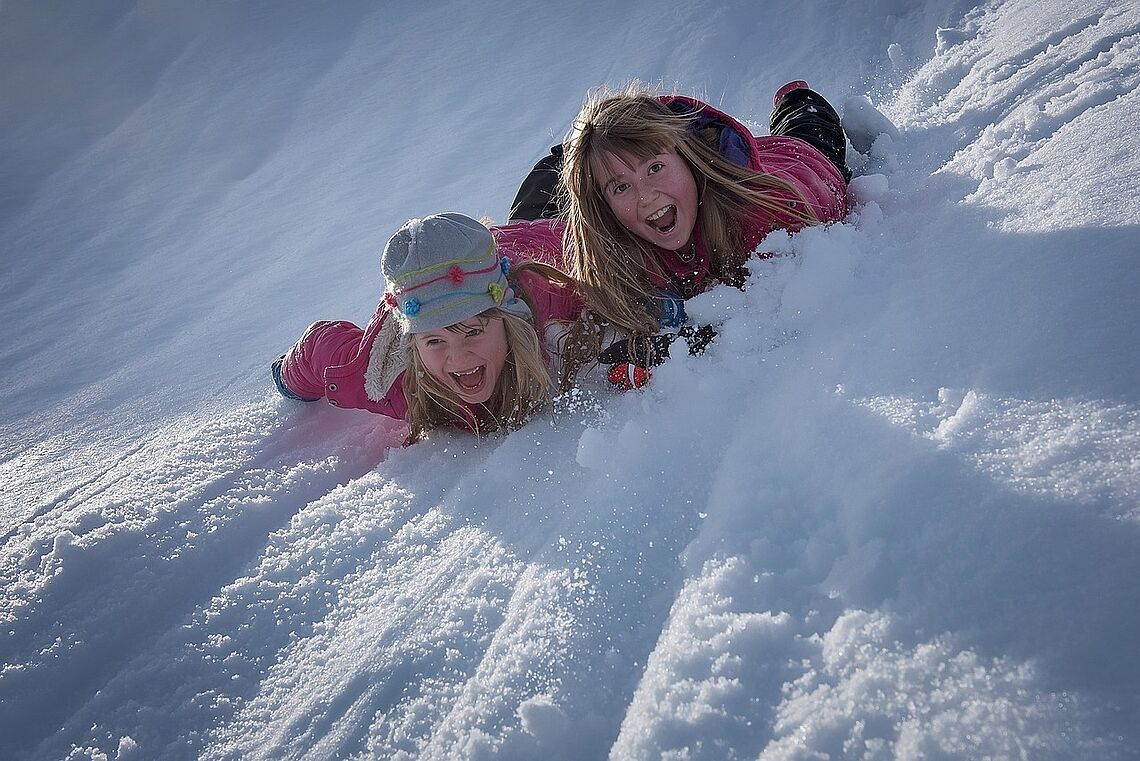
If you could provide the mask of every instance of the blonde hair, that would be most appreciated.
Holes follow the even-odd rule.
[[[530,416],[542,409],[549,401],[553,384],[545,355],[535,325],[525,319],[493,307],[471,318],[484,326],[493,319],[502,319],[506,335],[507,351],[503,369],[489,399],[475,412],[451,390],[426,370],[413,339],[407,341],[406,352],[407,371],[404,376],[403,389],[407,404],[406,421],[410,428],[409,442],[423,440],[433,428],[449,425],[467,426],[478,435],[497,430],[515,430],[522,426]],[[543,263],[527,261],[511,267],[512,278],[527,271],[535,273],[557,286],[571,286],[574,282],[564,273]],[[532,299],[520,286],[515,290],[536,315]]]
[[[701,135],[694,129],[697,113],[675,114],[658,96],[636,83],[620,92],[601,90],[589,95],[563,145],[562,206],[567,223],[564,244],[571,275],[578,281],[588,309],[606,322],[638,335],[658,332],[657,310],[647,311],[660,297],[648,274],[665,275],[653,245],[626,229],[609,207],[602,190],[606,156],[630,155],[642,161],[668,150],[676,152],[692,172],[698,191],[697,222],[712,258],[711,272],[723,278],[740,278],[748,255],[743,238],[744,221],[758,208],[812,225],[818,222],[804,202],[791,209],[786,202],[787,197],[804,199],[792,185],[774,176],[739,166],[723,157],[713,146],[714,134]]]

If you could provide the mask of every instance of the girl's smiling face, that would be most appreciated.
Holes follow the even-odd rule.
[[[689,244],[695,226],[698,204],[695,180],[689,167],[675,151],[669,149],[644,159],[628,154],[605,154],[601,157],[599,177],[603,196],[616,217],[627,230],[650,243],[670,251],[676,251]]]
[[[504,366],[508,350],[505,326],[502,317],[478,316],[445,328],[413,334],[412,339],[425,369],[441,384],[452,391],[466,404],[479,404],[487,402],[497,385]]]

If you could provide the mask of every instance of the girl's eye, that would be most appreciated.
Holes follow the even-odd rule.
[[[664,163],[660,162],[656,162],[649,166],[647,174],[654,174],[664,168]]]
[[[475,328],[468,330],[464,335],[468,338],[472,338],[480,336],[483,332],[483,328]]]
[[[617,183],[612,186],[612,191],[613,195],[618,195],[624,192],[629,188],[628,183]]]

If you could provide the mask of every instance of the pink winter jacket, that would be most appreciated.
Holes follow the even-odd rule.
[[[793,210],[805,201],[816,218],[823,223],[841,220],[847,213],[846,183],[838,169],[815,147],[800,139],[786,136],[753,136],[743,124],[711,106],[685,96],[664,96],[662,102],[679,112],[700,111],[694,127],[698,129],[714,124],[730,131],[721,135],[720,149],[724,157],[737,164],[781,178],[796,189],[802,198],[779,196]],[[683,262],[675,252],[659,249],[659,260],[676,281],[686,285],[684,298],[705,290],[711,266],[711,257],[698,227],[694,232],[696,256],[693,262]],[[746,248],[752,251],[772,230],[783,229],[794,233],[804,225],[791,214],[774,214],[756,208],[746,222],[743,237]],[[656,287],[669,288],[674,284],[654,282]]]
[[[313,323],[283,357],[280,366],[280,380],[297,397],[311,402],[324,397],[332,406],[358,408],[403,420],[408,407],[402,388],[403,374],[398,365],[399,322],[389,314],[389,307],[381,300],[376,312],[363,330],[349,321],[322,321]],[[564,270],[562,251],[562,222],[549,220],[522,222],[490,228],[499,253],[515,263],[525,260],[537,261]],[[535,273],[521,273],[520,286],[533,301],[535,323],[541,340],[550,321],[575,321],[582,310],[582,302],[576,290],[553,285]]]

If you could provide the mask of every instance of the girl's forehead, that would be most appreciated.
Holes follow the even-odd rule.
[[[418,340],[422,340],[430,337],[445,336],[450,333],[459,333],[483,327],[488,323],[489,319],[480,315],[443,327],[430,330],[413,333],[412,338]]]
[[[635,165],[646,158],[624,150],[619,150],[615,151],[602,151],[599,155],[599,165],[609,174],[615,174],[633,169]]]
[[[463,333],[472,330],[485,328],[494,321],[503,319],[497,313],[483,313],[443,328],[442,330],[457,333]]]
[[[596,177],[604,184],[608,179],[634,170],[638,164],[656,156],[673,152],[669,147],[644,144],[636,148],[630,147],[615,147],[611,149],[599,149],[591,158],[592,169]]]

